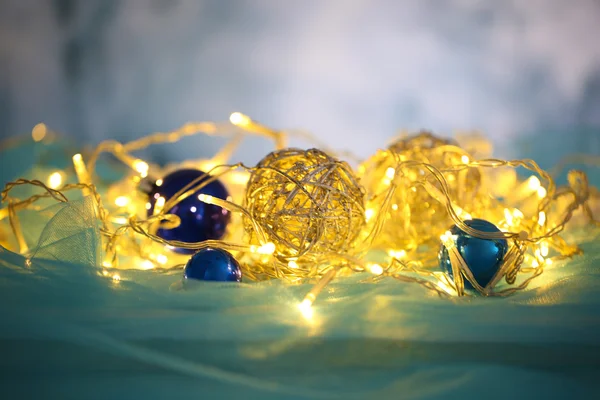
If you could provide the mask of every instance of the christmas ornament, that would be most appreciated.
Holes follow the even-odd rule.
[[[364,194],[349,165],[336,159],[317,149],[312,149],[305,151],[297,149],[286,149],[270,153],[262,159],[253,171],[248,183],[245,198],[245,206],[249,214],[264,230],[267,237],[275,246],[275,254],[283,259],[297,258],[309,253],[316,254],[329,253],[347,253],[353,249],[353,243],[358,236],[364,222]],[[249,218],[245,218],[244,224],[251,243],[257,241],[256,232]]]
[[[386,213],[385,218],[389,220],[375,240],[374,245],[379,248],[410,251],[424,244],[434,245],[447,226],[445,206],[444,202],[437,199],[420,182],[424,179],[439,191],[440,185],[430,171],[430,167],[437,168],[446,181],[450,197],[459,201],[457,203],[470,205],[476,198],[480,186],[481,174],[477,169],[466,167],[470,160],[469,155],[453,141],[437,137],[427,131],[418,134],[397,140],[385,150],[381,150],[359,166],[359,176],[368,194],[367,208],[369,220],[375,221],[381,212]],[[381,203],[393,182],[396,186],[391,199],[391,208],[382,211]]]
[[[508,245],[506,239],[487,239],[475,237],[461,230],[458,226],[454,225],[449,231],[451,240],[456,248],[478,284],[484,288],[490,283],[500,268],[503,262],[508,249]],[[501,234],[501,232],[494,224],[482,219],[464,220],[464,224],[475,230],[488,233],[497,233]],[[454,277],[451,259],[447,245],[442,243],[439,254],[439,260],[440,268],[452,278]],[[474,289],[473,285],[465,278],[464,283],[465,289],[470,290]]]
[[[211,239],[221,239],[224,235],[231,216],[229,211],[212,204],[207,204],[198,198],[202,194],[226,200],[229,195],[228,191],[220,181],[214,180],[180,200],[164,213],[173,214],[180,218],[180,225],[171,229],[161,228],[157,229],[157,235],[164,239],[190,243],[199,242]],[[182,169],[171,173],[155,182],[149,194],[148,213],[149,217],[155,213],[157,204],[163,206],[168,205],[175,195],[179,196],[209,180],[210,176],[199,170],[191,169]],[[183,254],[192,254],[194,250],[179,248],[173,250]]]
[[[242,274],[239,264],[233,256],[228,252],[224,250],[215,248],[204,248],[191,256],[184,269],[184,280],[192,279],[196,280],[215,281],[220,281],[241,282]]]

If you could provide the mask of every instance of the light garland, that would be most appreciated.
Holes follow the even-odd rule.
[[[557,188],[552,177],[532,160],[477,159],[457,144],[425,132],[398,140],[359,165],[356,178],[349,165],[320,150],[285,149],[289,134],[268,128],[239,113],[233,113],[230,119],[231,124],[190,123],[173,132],[158,133],[124,144],[114,141],[103,142],[90,154],[86,163],[82,154],[73,155],[73,167],[78,183],[67,183],[72,171],[54,171],[43,181],[21,179],[7,184],[1,197],[9,206],[0,210],[0,220],[7,218],[21,253],[28,252],[17,211],[33,207],[38,200],[52,198],[60,202],[69,201],[65,193],[76,190],[93,199],[103,238],[104,260],[100,274],[116,281],[122,280],[118,270],[132,268],[157,271],[182,266],[188,259],[168,250],[175,247],[198,250],[213,247],[233,252],[246,278],[253,280],[276,278],[295,283],[316,279],[317,283],[300,304],[301,311],[306,314],[322,289],[335,277],[348,272],[371,272],[376,280],[387,276],[401,281],[418,283],[444,296],[465,295],[465,279],[483,296],[506,295],[524,288],[552,262],[579,253],[578,248],[565,242],[559,235],[577,210],[582,210],[587,219],[598,226],[589,204],[590,198],[597,195],[582,171],[571,171],[568,176],[569,186]],[[131,154],[152,145],[171,143],[199,133],[215,136],[230,136],[228,143],[211,160],[193,160],[178,164],[206,170],[211,178],[191,183],[169,200],[158,198],[152,216],[146,216],[147,200],[138,189],[149,181],[161,182],[161,177],[172,168],[159,168]],[[166,240],[156,235],[157,228],[178,227],[180,219],[165,212],[216,179],[223,180],[233,195],[226,200],[199,194],[199,201],[221,207],[236,215],[224,239],[194,243]],[[486,287],[478,286],[453,243],[448,227],[453,224],[472,237],[487,239],[506,239],[511,245],[496,276]],[[273,140],[275,150],[255,167],[227,163],[243,138],[248,135],[258,135]],[[131,173],[99,194],[95,168],[99,157],[107,151],[130,168]],[[450,254],[454,279],[432,268],[441,242]],[[500,228],[499,234],[476,231],[463,222],[472,218],[485,218]],[[19,185],[32,185],[44,191],[25,199],[12,198],[9,193]],[[45,125],[34,128],[33,139],[42,142],[49,131]],[[515,168],[522,168],[535,174],[522,181],[516,176]],[[371,254],[379,251],[387,253],[386,261],[371,262]]]

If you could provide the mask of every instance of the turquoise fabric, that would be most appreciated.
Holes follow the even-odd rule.
[[[386,279],[377,283],[366,283],[364,274],[334,280],[316,300],[313,319],[306,319],[296,307],[311,285],[288,286],[276,281],[236,284],[200,283],[186,290],[180,290],[181,272],[123,271],[118,283],[101,275],[98,256],[99,234],[88,199],[79,199],[66,204],[49,204],[45,212],[23,219],[32,251],[31,261],[0,247],[0,399],[313,399],[330,398],[353,399],[530,399],[594,398],[600,391],[600,244],[597,231],[582,227],[569,229],[568,239],[581,244],[585,254],[553,265],[526,290],[506,298],[478,298],[442,299],[417,285]]]
[[[118,283],[101,276],[95,266],[34,258],[28,268],[23,257],[3,249],[0,253],[0,290],[2,302],[0,313],[0,392],[3,398],[99,399],[340,398],[378,399],[481,398],[585,398],[600,389],[598,378],[600,370],[600,245],[596,239],[584,243],[585,255],[553,266],[529,289],[507,298],[478,298],[447,300],[434,296],[419,286],[387,280],[375,284],[361,283],[362,276],[339,279],[329,286],[318,300],[312,322],[303,318],[296,306],[310,286],[287,286],[277,282],[242,284],[200,284],[188,291],[177,290],[180,273],[162,274],[140,271],[126,272]],[[93,250],[80,247],[81,254]]]

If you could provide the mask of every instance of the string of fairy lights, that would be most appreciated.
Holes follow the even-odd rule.
[[[174,131],[153,134],[125,144],[112,140],[100,143],[92,152],[72,156],[73,168],[54,172],[37,180],[20,179],[7,184],[1,196],[6,207],[0,209],[0,222],[9,224],[17,246],[14,251],[27,255],[30,250],[19,221],[19,211],[35,208],[38,200],[51,198],[59,202],[69,202],[68,192],[77,192],[92,199],[102,238],[102,263],[98,273],[119,282],[122,270],[141,269],[150,273],[184,267],[184,279],[251,281],[279,279],[291,284],[311,282],[315,283],[299,306],[307,313],[323,288],[336,277],[359,272],[369,272],[375,281],[387,277],[421,285],[442,296],[478,295],[503,296],[524,288],[554,262],[581,252],[578,247],[565,241],[560,235],[575,213],[582,213],[591,226],[600,226],[589,203],[599,195],[582,171],[569,171],[567,186],[557,187],[551,175],[532,160],[504,160],[477,156],[487,153],[488,142],[480,138],[471,148],[426,132],[402,136],[354,168],[329,149],[302,150],[286,147],[291,133],[273,130],[240,113],[232,113],[229,124],[189,123]],[[135,152],[153,145],[166,145],[197,134],[229,137],[222,149],[209,160],[188,160],[165,168],[134,156]],[[254,167],[230,161],[244,138],[252,134],[270,139],[275,148]],[[105,184],[100,182],[95,168],[105,152],[128,167],[129,173],[118,181]],[[12,195],[14,188],[25,185],[38,187],[40,192],[23,200]],[[53,133],[41,123],[32,130],[33,141],[42,141]],[[516,172],[518,168],[530,174],[524,179]],[[72,176],[77,183],[67,183]]]

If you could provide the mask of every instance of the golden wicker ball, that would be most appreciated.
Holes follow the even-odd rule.
[[[351,253],[354,243],[364,224],[364,191],[358,182],[351,168],[347,163],[340,161],[317,149],[303,150],[290,148],[273,152],[264,157],[252,172],[245,194],[245,207],[251,216],[263,229],[269,240],[275,244],[275,254],[281,259],[294,259],[309,254],[321,254],[330,252],[343,253]],[[257,234],[249,218],[245,218],[244,226],[252,244],[258,242]]]

